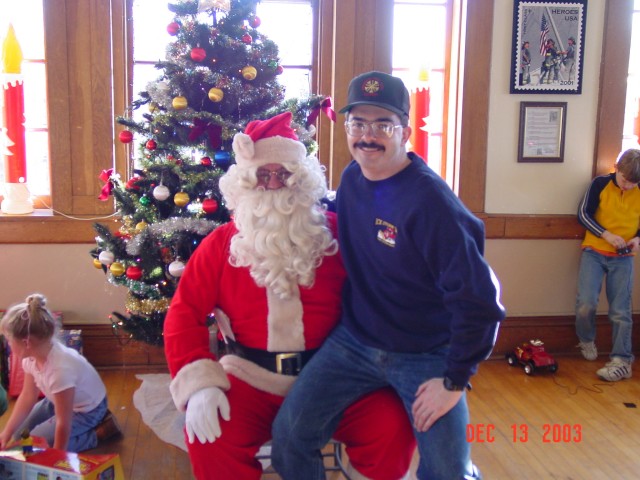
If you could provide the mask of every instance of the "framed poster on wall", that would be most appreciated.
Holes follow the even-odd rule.
[[[581,94],[582,82],[587,0],[568,0],[563,2],[543,0],[537,1],[514,0],[512,56],[510,86],[510,93]]]

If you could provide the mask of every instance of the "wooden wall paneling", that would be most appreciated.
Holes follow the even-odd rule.
[[[593,176],[597,176],[611,172],[621,148],[621,142],[624,123],[624,115],[626,99],[626,81],[621,83],[621,79],[627,79],[628,75],[634,0],[619,0],[614,2],[607,2],[603,32],[602,60],[600,71],[600,78],[594,166]]]
[[[55,169],[51,167],[51,179],[52,205],[56,210],[71,214],[71,140],[69,93],[69,77],[67,43],[64,39],[67,31],[66,0],[48,0],[43,3],[44,15],[48,20],[45,24],[45,53],[47,61],[47,83],[49,139],[50,152],[50,165],[55,165]]]
[[[485,200],[488,132],[489,98],[491,51],[491,34],[493,27],[494,0],[467,0],[465,54],[462,106],[461,115],[459,178],[459,197],[473,213],[484,212]]]

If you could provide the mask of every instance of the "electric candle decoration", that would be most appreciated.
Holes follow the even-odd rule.
[[[27,214],[34,210],[26,184],[26,158],[23,78],[21,74],[22,52],[11,23],[3,43],[2,54],[3,73],[2,77],[3,101],[3,119],[4,157],[5,174],[4,199],[0,208],[4,214]]]
[[[429,137],[428,126],[428,122],[430,102],[430,91],[428,81],[428,69],[422,68],[419,74],[419,82],[415,89],[411,90],[410,98],[411,114],[410,123],[412,127],[412,133],[410,139],[413,151],[420,156],[427,162],[428,160],[428,143]]]

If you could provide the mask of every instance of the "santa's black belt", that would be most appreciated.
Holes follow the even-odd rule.
[[[317,349],[301,351],[302,352],[273,352],[247,347],[227,338],[228,352],[250,361],[272,372],[285,375],[290,375],[294,376],[298,375],[303,367],[311,358],[316,353]]]

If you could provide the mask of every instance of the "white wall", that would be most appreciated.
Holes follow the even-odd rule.
[[[12,304],[23,302],[30,293],[43,293],[48,299],[48,306],[53,310],[63,311],[65,324],[72,323],[109,323],[108,317],[112,311],[125,312],[124,307],[126,288],[113,286],[107,282],[105,274],[94,267],[89,252],[94,246],[87,244],[71,245],[59,245],[55,244],[29,245],[0,245],[0,309],[5,309]]]
[[[513,1],[509,0],[496,0],[492,43],[487,182],[485,209],[487,213],[518,214],[573,214],[591,179],[593,166],[595,134],[605,1],[588,2],[581,95],[563,94],[509,94],[509,88],[512,41]],[[520,104],[524,102],[567,102],[567,115],[564,163],[517,163]]]

